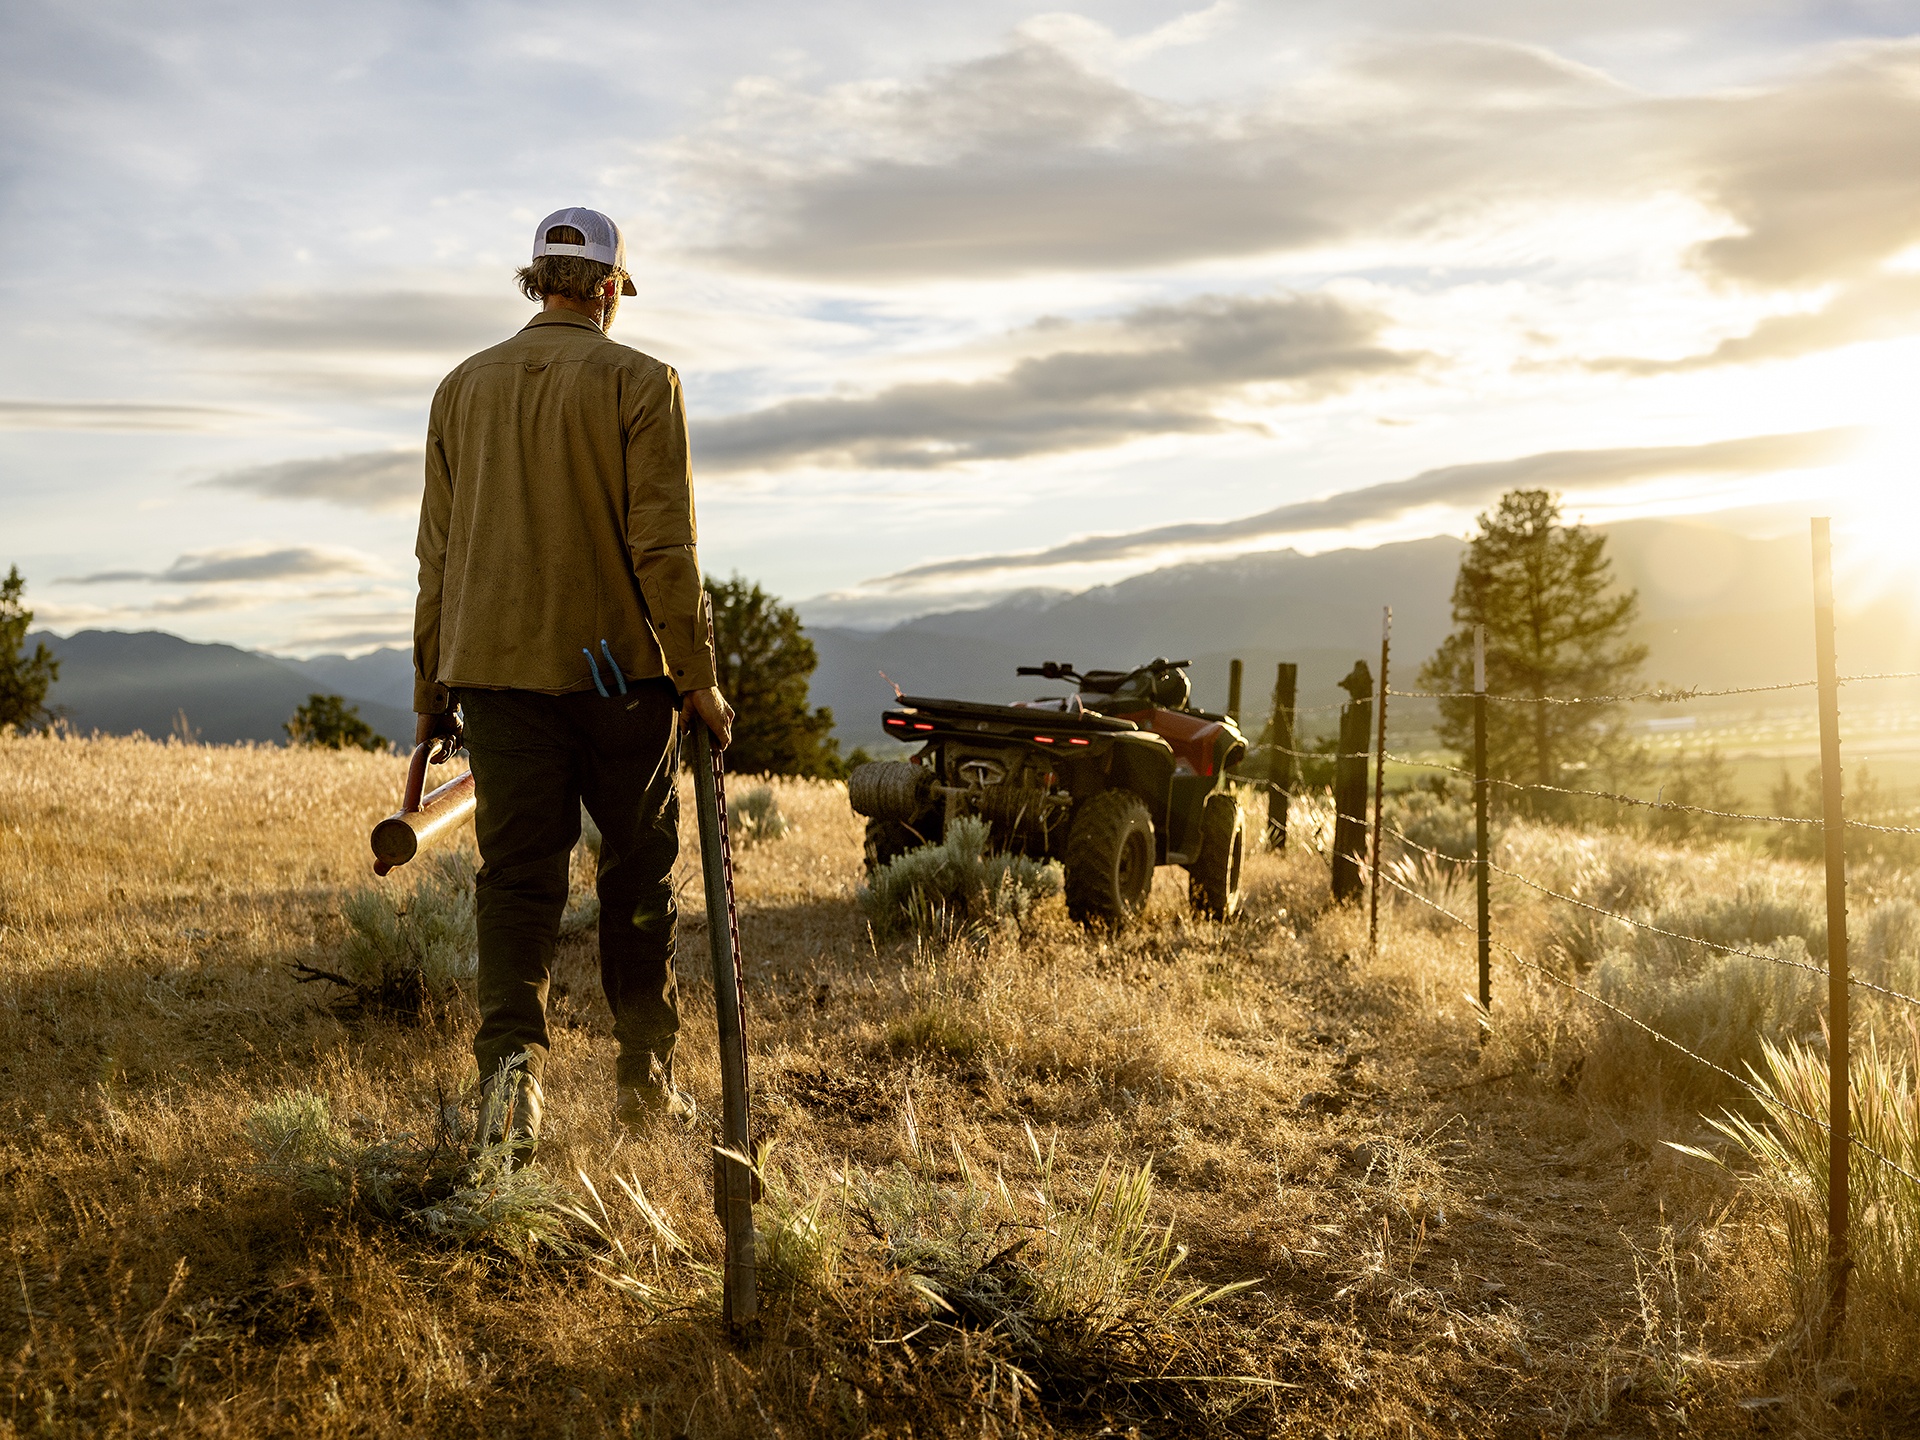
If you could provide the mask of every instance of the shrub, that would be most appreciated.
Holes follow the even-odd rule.
[[[892,934],[905,928],[924,933],[969,924],[1001,924],[1017,926],[1026,920],[1035,902],[1061,893],[1062,873],[1059,865],[1016,855],[986,853],[990,831],[985,821],[964,816],[949,826],[941,844],[920,847],[875,870],[860,892],[860,902],[879,933]]]
[[[1689,949],[1708,957],[1684,968],[1626,950],[1612,951],[1594,970],[1590,985],[1600,997],[1724,1069],[1740,1076],[1761,1060],[1765,1047],[1818,1034],[1825,977],[1802,967],[1811,963],[1804,940],[1790,935],[1758,949],[1790,964]],[[1586,1067],[1597,1086],[1624,1094],[1637,1092],[1651,1079],[1672,1099],[1696,1099],[1727,1094],[1733,1084],[1680,1055],[1630,1023],[1609,1016],[1603,1023],[1600,1042]]]
[[[447,849],[415,863],[415,883],[410,890],[392,886],[364,888],[347,895],[340,910],[348,930],[339,973],[304,964],[293,967],[302,981],[324,980],[343,988],[345,1008],[384,1014],[417,1023],[458,995],[477,970],[477,932],[474,891],[475,863],[465,851]]]
[[[789,827],[770,785],[759,785],[737,798],[729,797],[728,810],[729,837],[734,847],[744,850],[762,842],[779,839],[786,834]]]
[[[466,1155],[456,1107],[439,1109],[425,1138],[412,1131],[363,1141],[334,1121],[326,1097],[306,1090],[283,1092],[253,1109],[244,1124],[261,1172],[286,1184],[301,1199],[320,1208],[398,1224],[449,1244],[491,1246],[523,1259],[541,1252],[570,1256],[582,1250],[570,1233],[575,1223],[570,1198],[539,1170],[515,1166],[511,1144],[503,1141]]]

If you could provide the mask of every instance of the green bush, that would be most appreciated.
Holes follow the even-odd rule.
[[[779,839],[787,833],[789,825],[779,807],[771,786],[759,785],[737,798],[729,797],[728,808],[729,837],[734,847],[743,850],[765,841]]]
[[[523,1259],[542,1253],[570,1256],[580,1254],[572,1198],[539,1170],[516,1165],[509,1141],[480,1147],[469,1157],[462,1132],[445,1111],[435,1114],[429,1135],[408,1132],[362,1140],[334,1120],[326,1096],[303,1090],[284,1092],[255,1107],[245,1122],[246,1136],[259,1158],[257,1169],[287,1185],[301,1200],[324,1210],[361,1215],[410,1228],[445,1244],[493,1247]]]
[[[347,895],[340,910],[347,927],[341,974],[300,963],[294,970],[303,981],[322,980],[341,986],[347,993],[338,1004],[347,1009],[382,1014],[417,1024],[442,1009],[474,978],[477,968],[477,931],[474,890],[475,864],[466,852],[449,849],[411,865],[415,883],[410,889],[393,885],[365,888]]]
[[[930,932],[966,925],[999,924],[1017,926],[1027,919],[1035,902],[1061,893],[1062,873],[1059,865],[1016,855],[987,853],[989,829],[984,821],[964,816],[948,826],[943,843],[918,848],[875,870],[860,893],[860,902],[878,932],[889,935],[903,930]]]
[[[1762,1060],[1765,1047],[1819,1036],[1825,977],[1803,967],[1811,963],[1805,940],[1792,934],[1755,948],[1781,962],[1690,948],[1704,959],[1680,968],[1662,956],[1614,950],[1595,969],[1589,983],[1598,996],[1729,1072],[1742,1076]],[[1729,1095],[1736,1087],[1624,1020],[1608,1016],[1589,1068],[1599,1088],[1634,1093],[1653,1076],[1670,1098],[1697,1101]]]

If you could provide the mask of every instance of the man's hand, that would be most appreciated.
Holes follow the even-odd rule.
[[[451,711],[440,713],[417,713],[414,745],[418,745],[443,736],[454,737],[459,733],[456,715]]]
[[[683,697],[683,722],[691,724],[696,717],[708,727],[719,747],[724,750],[730,742],[735,713],[716,686],[687,692]]]

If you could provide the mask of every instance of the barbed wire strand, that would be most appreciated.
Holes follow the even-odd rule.
[[[1660,687],[1652,690],[1614,695],[1573,696],[1523,696],[1484,691],[1487,699],[1492,702],[1567,705],[1629,703],[1633,702],[1676,703],[1692,700],[1815,688],[1818,682],[1813,679],[1764,685],[1710,689],[1695,687]],[[1837,676],[1837,684],[1920,678],[1920,671],[1909,671]],[[1445,699],[1472,699],[1484,692],[1445,692],[1403,691],[1388,687],[1387,694],[1404,698]]]
[[[1703,815],[1741,822],[1824,827],[1824,820],[1817,818],[1730,812],[1676,802],[1652,801],[1611,792],[1554,786],[1538,782],[1518,782],[1489,776],[1487,784],[1511,790],[1544,792],[1584,798],[1591,798],[1647,808]],[[1440,770],[1476,781],[1476,773],[1463,767],[1435,761],[1427,761],[1389,752],[1385,758],[1390,762],[1414,767]],[[1847,828],[1894,834],[1920,835],[1920,827],[1893,826],[1852,819],[1843,821]],[[1298,755],[1310,752],[1286,752]]]
[[[1473,699],[1484,693],[1487,700],[1499,703],[1564,705],[1603,704],[1607,705],[1636,702],[1676,703],[1700,699],[1814,688],[1818,682],[1812,680],[1764,685],[1707,690],[1695,687],[1663,688],[1623,694],[1562,697],[1554,696],[1522,696],[1491,692],[1439,692],[1388,690],[1388,694],[1399,698],[1446,699]]]

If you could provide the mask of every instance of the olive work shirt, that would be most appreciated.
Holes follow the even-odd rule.
[[[563,695],[602,685],[618,690],[612,667],[631,680],[667,676],[682,693],[717,683],[703,607],[684,406],[678,376],[669,365],[609,339],[592,319],[570,310],[537,314],[517,335],[462,362],[439,386],[431,406],[418,537],[419,585],[415,622],[414,711],[439,714],[451,708],[450,687],[513,689]]]

